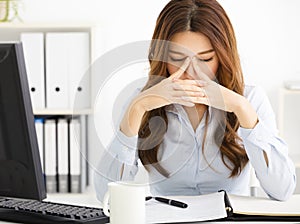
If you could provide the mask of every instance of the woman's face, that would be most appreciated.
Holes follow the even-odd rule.
[[[193,58],[197,61],[199,66],[202,71],[207,71],[207,68],[209,68],[211,72],[205,72],[210,79],[214,79],[218,68],[219,62],[214,50],[209,39],[203,34],[189,31],[188,31],[175,34],[171,40],[171,43],[169,49],[167,68],[169,73],[172,74],[178,70],[183,63],[187,57]],[[199,79],[194,70],[191,63],[180,79]]]

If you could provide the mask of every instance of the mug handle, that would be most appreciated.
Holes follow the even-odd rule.
[[[103,211],[105,215],[109,217],[110,215],[108,205],[109,207],[108,203],[109,205],[109,197],[110,199],[109,191],[107,191],[104,197],[103,202]]]

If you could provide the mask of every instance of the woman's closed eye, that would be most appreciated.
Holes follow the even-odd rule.
[[[178,62],[184,61],[186,58],[187,57],[180,58],[172,57],[170,56],[171,61]]]
[[[199,61],[204,62],[208,62],[214,59],[212,58],[214,57],[209,57],[211,58],[201,59],[203,58],[198,58]]]
[[[187,57],[181,58],[170,57],[171,60],[175,62],[181,62],[185,60],[186,58]],[[199,61],[204,62],[208,62],[214,59],[212,58],[214,57],[209,57],[211,58],[197,58]]]

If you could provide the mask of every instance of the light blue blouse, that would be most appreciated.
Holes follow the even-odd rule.
[[[205,114],[195,132],[186,113],[182,106],[175,104],[166,107],[166,112],[168,120],[168,128],[158,154],[161,164],[170,174],[167,178],[163,176],[154,168],[150,168],[149,173],[150,190],[153,195],[197,195],[215,192],[222,189],[232,194],[249,195],[250,167],[249,162],[237,177],[229,178],[231,172],[229,168],[224,165],[218,145],[215,141],[214,133],[223,131],[220,121],[225,112],[209,107],[208,128],[203,152],[202,144],[205,127]],[[258,124],[252,129],[239,128],[237,132],[242,141],[250,162],[255,171],[256,176],[265,192],[272,198],[279,200],[286,200],[294,191],[296,183],[295,167],[288,155],[288,149],[286,144],[278,135],[274,113],[265,92],[259,87],[245,86],[244,96],[247,98],[258,114],[259,120]],[[101,202],[107,189],[107,183],[112,181],[125,180],[133,180],[138,170],[138,159],[136,147],[137,136],[128,137],[119,130],[114,139],[100,159],[94,178],[94,183],[98,198]],[[268,166],[266,163],[263,152],[268,156]],[[121,171],[124,163],[124,168],[122,178]],[[229,165],[230,161],[225,158]]]

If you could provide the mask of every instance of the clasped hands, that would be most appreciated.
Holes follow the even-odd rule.
[[[197,104],[207,105],[227,112],[232,112],[236,115],[241,127],[248,128],[254,128],[258,122],[258,117],[255,110],[247,99],[243,96],[219,84],[215,81],[215,77],[205,63],[198,61],[196,57],[190,58],[188,57],[179,69],[168,77],[160,81],[151,87],[143,91],[136,97],[135,97],[125,114],[120,126],[121,131],[128,136],[133,136],[137,134],[141,123],[142,118],[145,112],[148,111],[172,104],[180,104],[191,108]]]
[[[235,108],[240,100],[239,100],[242,96],[212,80],[204,71],[209,72],[205,63],[198,61],[196,57],[192,58],[188,57],[177,71],[161,81],[157,84],[142,92],[135,101],[143,107],[144,111],[148,111],[171,104],[180,104],[188,107],[192,107],[196,104],[202,104],[226,111],[230,112],[234,112]],[[189,77],[193,79],[181,79],[185,71]]]

